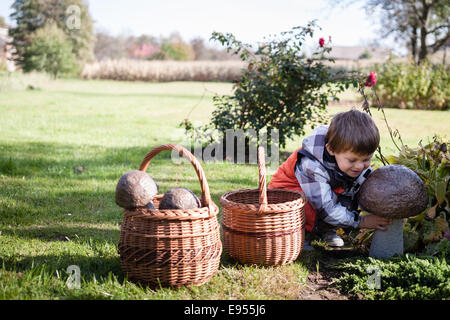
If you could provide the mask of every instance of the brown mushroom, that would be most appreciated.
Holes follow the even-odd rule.
[[[190,190],[186,188],[175,188],[166,192],[162,198],[159,205],[159,210],[170,209],[185,209],[183,210],[189,209],[200,208],[201,204],[199,198]]]
[[[387,165],[374,171],[362,185],[357,195],[358,203],[362,209],[372,214],[392,219],[392,224],[387,226],[387,231],[382,231],[376,230],[373,236],[369,254],[372,257],[391,257],[396,254],[403,255],[403,219],[417,215],[426,209],[428,202],[427,193],[424,184],[418,175],[413,171],[401,165]]]
[[[115,201],[118,206],[128,209],[131,209],[139,207],[143,207],[150,203],[158,191],[158,186],[148,174],[139,170],[132,170],[121,176],[116,187]]]

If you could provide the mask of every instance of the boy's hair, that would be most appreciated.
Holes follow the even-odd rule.
[[[374,153],[379,145],[380,137],[378,129],[371,117],[367,114],[355,109],[349,111],[336,114],[332,119],[327,132],[325,140],[331,150],[338,153],[349,151],[362,155],[368,155]]]

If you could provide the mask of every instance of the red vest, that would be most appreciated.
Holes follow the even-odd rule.
[[[274,189],[284,189],[303,192],[303,191],[295,175],[295,168],[297,161],[297,152],[302,149],[299,148],[289,156],[287,160],[282,164],[278,168],[271,180],[267,188]],[[305,229],[310,232],[312,231],[315,225],[317,213],[312,207],[309,202],[306,202],[304,209],[305,215]],[[341,186],[332,190],[334,193],[340,194],[345,191]]]

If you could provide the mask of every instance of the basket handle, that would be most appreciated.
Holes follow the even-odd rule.
[[[259,205],[258,214],[262,214],[267,210],[268,202],[267,196],[266,175],[265,154],[263,146],[259,146],[258,149],[258,159],[259,181]]]
[[[177,151],[179,155],[184,157],[188,159],[194,168],[198,177],[200,184],[202,193],[202,197],[201,199],[202,205],[208,207],[210,215],[213,215],[214,213],[213,203],[211,199],[209,187],[203,169],[198,161],[190,151],[179,145],[170,144],[161,145],[156,147],[147,153],[140,165],[139,170],[145,172],[150,162],[156,155],[162,151]]]

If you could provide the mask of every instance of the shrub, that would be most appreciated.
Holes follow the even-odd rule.
[[[372,58],[372,57],[371,53],[367,50],[366,50],[357,58],[360,59],[368,59]]]
[[[287,140],[295,136],[304,134],[304,127],[308,124],[312,126],[323,123],[328,119],[323,115],[330,98],[338,101],[337,94],[345,90],[344,82],[338,83],[336,74],[323,61],[333,62],[331,58],[326,58],[325,54],[331,52],[331,47],[317,44],[316,50],[311,57],[306,57],[302,51],[302,46],[308,36],[312,38],[316,24],[312,22],[305,27],[294,27],[290,31],[281,33],[279,37],[274,37],[260,44],[254,53],[252,47],[239,41],[231,34],[213,33],[211,39],[216,40],[226,47],[228,52],[232,51],[240,56],[241,60],[248,63],[248,67],[234,86],[234,94],[230,96],[215,96],[214,101],[216,108],[213,113],[210,124],[204,127],[205,131],[211,129],[223,132],[229,129],[238,130],[248,130],[253,128],[256,132],[278,130],[280,147],[285,147]],[[185,128],[193,127],[185,120]],[[271,143],[269,135],[267,143]]]
[[[160,48],[160,52],[157,53],[150,58],[151,59],[167,60],[184,61],[190,61],[194,59],[195,55],[194,51],[190,45],[181,41],[175,42],[164,41]]]
[[[387,259],[346,259],[335,265],[333,268],[342,274],[336,279],[335,284],[341,291],[352,294],[362,294],[365,299],[402,300],[425,300],[450,299],[450,266],[445,258],[429,257],[422,257],[411,255],[412,256],[398,257]],[[374,283],[370,277],[374,275],[375,270],[377,270],[380,282],[380,288],[371,287]]]
[[[67,38],[63,31],[53,24],[49,24],[37,30],[30,36],[30,43],[25,49],[23,59],[23,69],[25,72],[36,71],[44,71],[50,74],[55,78],[60,75],[74,73],[77,71],[78,66],[76,62],[74,54],[72,52],[72,44]]]
[[[443,110],[449,109],[450,105],[450,79],[448,70],[443,64],[435,65],[425,62],[420,65],[412,63],[396,63],[389,61],[383,64],[376,64],[375,69],[378,79],[377,88],[377,92],[380,99],[385,107],[412,109]]]

